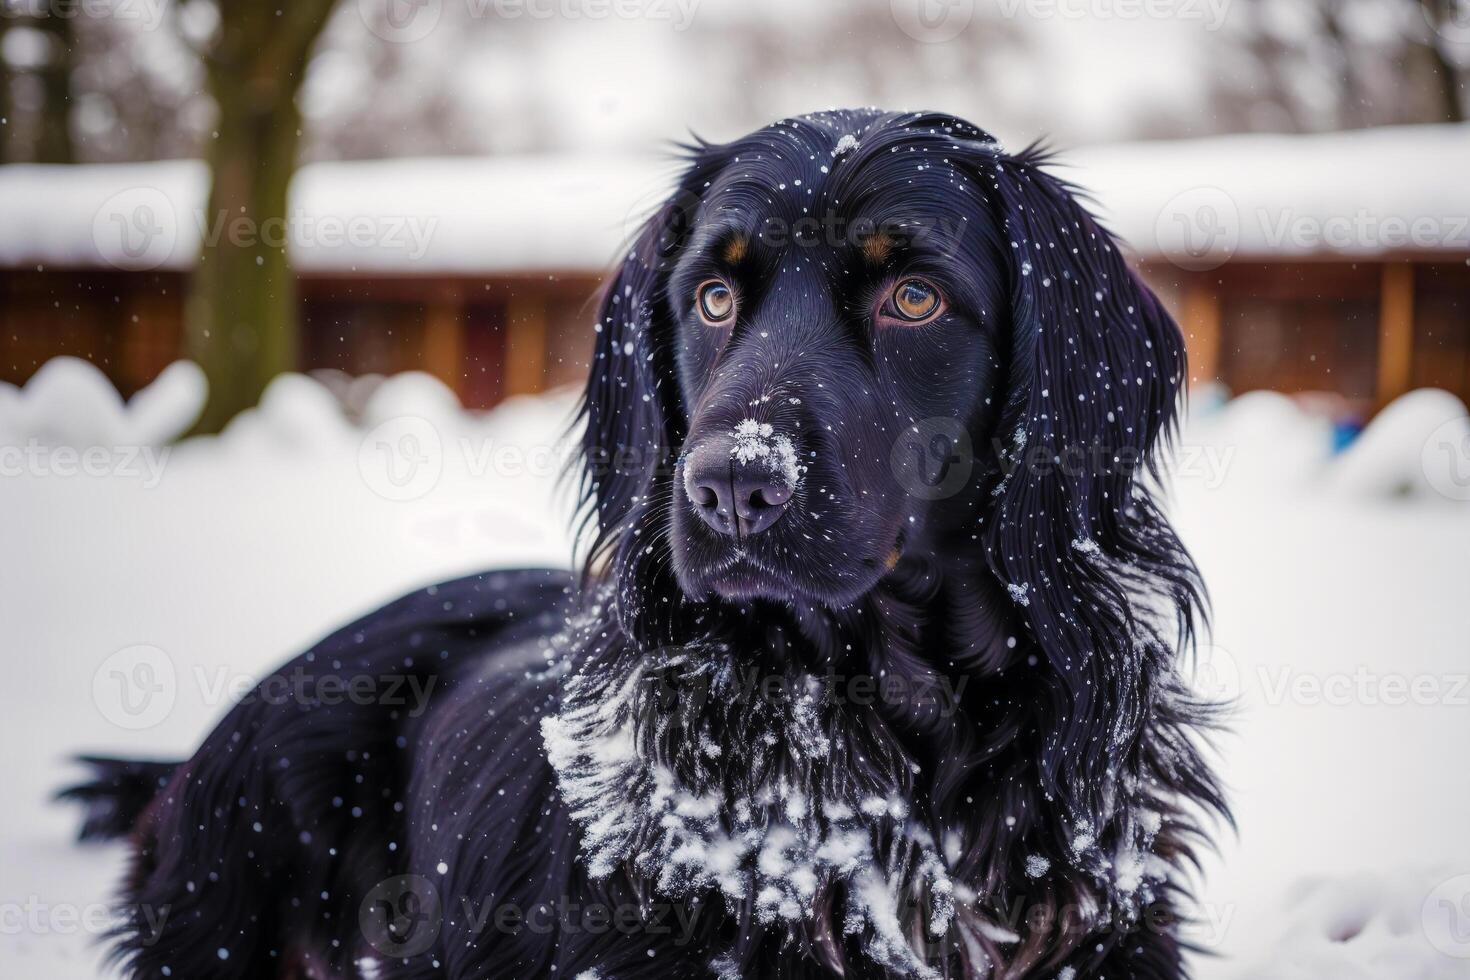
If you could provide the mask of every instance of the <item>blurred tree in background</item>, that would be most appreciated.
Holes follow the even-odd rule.
[[[314,46],[337,0],[297,0],[278,6],[253,0],[195,0],[168,3],[165,22],[138,17],[152,8],[135,5],[85,7],[75,1],[3,0],[0,43],[4,160],[67,164],[76,160],[140,159],[203,154],[213,177],[205,213],[199,216],[204,242],[189,288],[186,317],[189,354],[205,369],[211,394],[196,431],[215,432],[239,411],[254,405],[272,377],[297,366],[298,314],[295,279],[288,257],[288,188],[299,159],[302,125],[297,99]],[[80,133],[84,153],[73,152],[73,134]],[[197,112],[201,96],[209,105]]]
[[[254,0],[220,0],[214,35],[198,48],[217,111],[215,130],[205,152],[213,177],[204,223],[204,241],[198,267],[192,277],[187,308],[188,347],[209,378],[210,397],[196,431],[215,432],[239,411],[254,405],[271,378],[296,366],[299,310],[287,248],[289,182],[297,164],[302,122],[296,99],[313,46],[336,0],[295,0],[279,7]]]
[[[4,18],[0,22],[0,75],[0,118],[7,120],[0,132],[0,162],[20,158],[36,162],[65,164],[75,161],[70,124],[72,71],[74,63],[75,17],[52,16],[41,0],[0,0],[4,5]],[[25,125],[16,127],[15,119],[24,117]],[[20,117],[15,109],[27,110]]]
[[[651,19],[579,16],[498,16],[496,3],[442,0],[437,27],[422,39],[402,44],[373,20],[388,1],[343,3],[330,19],[318,2],[281,5],[274,27],[285,34],[299,15],[327,21],[298,85],[304,160],[428,155],[646,149],[693,127],[715,138],[733,136],[790,113],[841,103],[936,107],[970,116],[1012,142],[1045,136],[1061,147],[1099,141],[1200,136],[1226,132],[1311,132],[1372,125],[1458,121],[1467,115],[1465,84],[1470,75],[1470,0],[1226,0],[1220,24],[1186,16],[1089,21],[1066,17],[1004,16],[1005,5],[978,0],[966,29],[949,43],[923,44],[899,31],[887,0],[699,0],[687,26]],[[213,138],[216,109],[201,55],[216,30],[234,29],[219,0],[156,0],[173,10],[172,29],[151,29],[133,20],[73,17],[71,130],[79,163],[201,156]],[[0,0],[9,34],[26,35],[4,45],[17,132],[31,134],[41,109],[35,63],[44,48],[34,25],[12,13],[24,4],[71,5],[79,0]],[[543,0],[526,8],[576,10],[589,0]],[[34,159],[29,134],[7,159]],[[1179,0],[1178,10],[1198,13],[1207,5]],[[146,7],[155,0],[90,0]]]
[[[1470,4],[1463,0],[1410,0],[1420,7],[1429,30],[1425,47],[1436,80],[1445,117],[1451,121],[1462,122],[1467,119],[1467,100],[1465,90],[1465,59],[1470,56]]]
[[[1464,86],[1470,70],[1470,5],[1464,0],[1232,0],[1225,28],[1225,42],[1214,51],[1215,74],[1213,102],[1216,120],[1225,131],[1309,132],[1394,124],[1460,122],[1465,120]]]
[[[12,90],[13,82],[13,73],[9,59],[5,53],[7,35],[12,22],[7,18],[0,21],[0,165],[13,159],[10,143],[13,130],[12,118],[13,114]]]

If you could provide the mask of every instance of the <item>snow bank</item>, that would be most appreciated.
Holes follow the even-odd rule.
[[[1414,496],[1432,500],[1470,500],[1470,419],[1465,406],[1456,396],[1442,390],[1424,389],[1405,394],[1381,411],[1334,465],[1330,484],[1336,491],[1368,497]]]
[[[1284,487],[1305,485],[1321,478],[1329,463],[1332,450],[1332,421],[1306,413],[1292,398],[1275,392],[1254,390],[1218,406],[1191,402],[1191,412],[1174,455],[1173,473],[1177,483],[1196,482],[1208,489],[1218,489],[1240,494],[1279,494]]]
[[[1209,396],[1193,400],[1183,437],[1175,452],[1173,470],[1176,484],[1199,484],[1204,488],[1244,495],[1310,491],[1328,496],[1372,500],[1412,498],[1430,503],[1461,504],[1470,500],[1470,415],[1458,397],[1438,389],[1421,389],[1406,394],[1385,407],[1344,451],[1336,454],[1333,421],[1306,403],[1276,392],[1256,391],[1222,403]]]
[[[208,386],[202,370],[193,362],[179,361],[167,367],[154,381],[125,404],[108,378],[92,362],[72,357],[56,357],[44,363],[21,389],[0,382],[0,444],[20,445],[32,440],[49,445],[77,447],[135,445],[159,446],[176,440],[194,423],[203,407]]]
[[[1441,905],[1436,894],[1436,883],[1455,880],[1452,870],[1441,868],[1434,870],[1402,870],[1315,878],[1301,881],[1291,889],[1281,907],[1283,915],[1275,941],[1263,944],[1271,953],[1252,959],[1252,965],[1240,973],[1241,980],[1325,980],[1462,980],[1470,971],[1470,944],[1463,938],[1470,933],[1470,912],[1454,903]],[[1445,897],[1456,900],[1465,897],[1463,889]]]

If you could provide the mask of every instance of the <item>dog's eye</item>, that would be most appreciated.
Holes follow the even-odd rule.
[[[892,295],[892,305],[899,319],[911,322],[923,321],[931,317],[938,309],[940,302],[940,296],[936,288],[920,279],[908,279],[899,283],[895,288]]]
[[[701,317],[708,323],[717,323],[727,320],[733,313],[735,306],[734,294],[725,282],[715,279],[701,284],[697,289],[697,303]]]

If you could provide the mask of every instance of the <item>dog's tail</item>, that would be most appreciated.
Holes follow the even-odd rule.
[[[111,758],[96,756],[81,756],[76,760],[91,771],[91,778],[57,792],[56,799],[80,804],[85,812],[78,839],[103,841],[129,837],[146,809],[182,763]]]

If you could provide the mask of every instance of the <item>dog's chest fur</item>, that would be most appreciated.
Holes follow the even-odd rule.
[[[542,738],[562,800],[579,830],[580,858],[594,881],[628,873],[662,899],[720,902],[742,927],[799,944],[836,973],[851,972],[853,953],[886,976],[940,977],[945,963],[964,962],[968,977],[1004,977],[1049,958],[1071,943],[1066,937],[1016,934],[984,897],[1015,853],[977,853],[965,820],[937,821],[930,807],[932,779],[879,710],[847,700],[833,679],[787,649],[752,651],[716,641],[638,652],[625,638],[606,632],[605,609],[599,608],[561,640],[566,670],[559,709],[541,723]],[[1050,859],[1029,858],[1028,873],[1070,860],[1082,871],[1100,844],[1083,833]],[[1096,895],[1085,889],[1073,895],[1092,915],[1120,897],[1100,878]],[[1125,835],[1146,860],[1156,824],[1140,838],[1131,830]],[[716,971],[736,961],[711,948],[709,958]]]
[[[912,819],[915,766],[884,732],[868,730],[866,741],[818,676],[796,673],[759,678],[757,691],[729,649],[715,646],[664,653],[609,671],[603,662],[571,679],[561,712],[541,726],[562,796],[582,830],[582,853],[595,880],[629,866],[668,899],[717,894],[732,912],[746,910],[763,926],[780,926],[820,947],[860,933],[867,956],[902,975],[927,972],[910,945],[907,922],[918,910],[932,934],[948,930],[955,891],[930,834]]]

